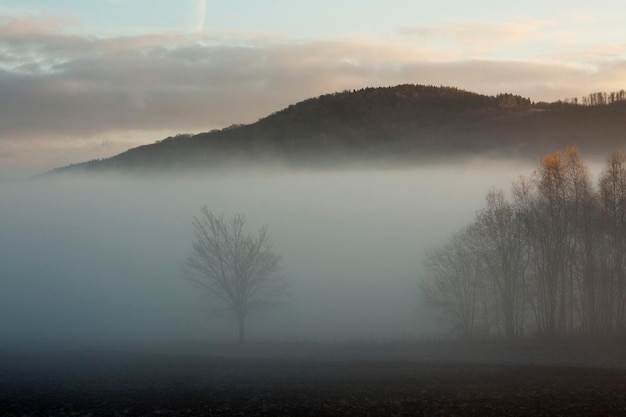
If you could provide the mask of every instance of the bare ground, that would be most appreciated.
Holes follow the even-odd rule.
[[[271,348],[265,346],[213,347],[212,355],[84,351],[80,352],[14,353],[0,354],[0,414],[4,416],[206,416],[214,415],[240,416],[364,416],[368,415],[423,416],[626,416],[626,369],[599,367],[597,361],[607,360],[619,366],[621,360],[614,350],[602,351],[556,347],[516,351],[510,347],[444,345],[427,347],[354,345],[338,347],[319,346]],[[456,357],[438,358],[456,352]]]

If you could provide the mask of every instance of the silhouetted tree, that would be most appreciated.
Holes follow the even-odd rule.
[[[453,326],[462,338],[469,338],[473,336],[482,303],[481,297],[484,291],[483,268],[475,249],[476,230],[471,225],[453,236],[451,240],[439,248],[427,251],[425,263],[429,275],[421,282],[421,294],[426,305],[439,311]]]
[[[238,325],[239,344],[245,341],[245,320],[249,313],[277,306],[276,301],[286,291],[286,283],[282,276],[276,274],[280,268],[281,256],[272,249],[272,241],[265,226],[259,230],[256,237],[245,233],[245,217],[241,214],[236,214],[228,220],[211,212],[204,206],[199,217],[194,217],[193,223],[194,231],[193,249],[184,266],[184,272],[187,278],[211,296],[221,301],[225,306],[227,311],[237,319]]]
[[[604,326],[621,331],[625,331],[626,297],[626,153],[619,151],[614,151],[609,157],[605,168],[601,174],[599,181],[600,206],[603,232],[604,238],[601,262],[603,266],[600,277],[603,284],[598,295],[600,304],[604,306],[602,322]]]
[[[531,268],[530,276],[532,280],[530,300],[534,305],[538,329],[541,333],[552,336],[570,329],[574,326],[573,312],[578,308],[576,294],[577,286],[575,263],[581,252],[580,230],[584,221],[584,213],[585,202],[589,195],[589,181],[586,167],[581,163],[577,148],[569,148],[565,153],[555,152],[543,158],[533,176],[530,190],[530,199],[525,209],[525,222],[526,240],[530,248]]]
[[[571,147],[566,150],[564,155],[567,169],[567,188],[566,192],[568,208],[569,237],[566,279],[568,293],[565,308],[567,312],[565,319],[566,331],[572,332],[577,327],[588,333],[594,333],[597,326],[597,304],[595,294],[597,287],[596,259],[595,250],[597,235],[597,193],[593,189],[588,168],[583,162],[577,147]]]
[[[477,214],[476,223],[478,229],[480,257],[490,281],[496,307],[495,316],[498,321],[501,316],[504,320],[504,332],[507,338],[511,338],[523,332],[525,309],[525,275],[527,259],[523,238],[523,226],[513,205],[506,199],[503,191],[499,189],[491,189],[488,193],[486,199],[487,206]]]

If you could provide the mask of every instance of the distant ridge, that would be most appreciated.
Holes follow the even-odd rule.
[[[609,150],[626,146],[626,101],[622,95],[595,93],[588,97],[599,99],[581,104],[573,102],[533,103],[530,99],[508,93],[491,96],[465,91],[457,88],[405,84],[392,87],[367,88],[324,95],[299,102],[248,125],[236,125],[195,135],[179,135],[132,149],[110,158],[90,161],[55,169],[53,173],[84,171],[148,171],[202,169],[223,166],[235,161],[253,164],[274,161],[289,164],[333,164],[348,161],[375,161],[416,162],[445,157],[483,154],[524,157],[532,157],[576,144],[585,153],[606,154]]]

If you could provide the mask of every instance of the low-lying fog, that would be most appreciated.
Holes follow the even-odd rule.
[[[156,347],[164,343],[181,344],[196,342],[236,340],[236,325],[230,318],[215,315],[206,297],[182,277],[181,266],[190,251],[192,239],[192,218],[205,203],[211,211],[228,215],[238,211],[246,215],[250,232],[267,223],[275,248],[283,257],[283,274],[292,281],[288,303],[279,310],[250,316],[246,332],[250,341],[359,342],[413,339],[438,331],[430,317],[420,310],[417,282],[421,275],[424,250],[442,243],[455,230],[470,222],[491,185],[509,190],[510,182],[521,174],[528,174],[532,168],[504,163],[471,162],[460,164],[402,170],[290,171],[230,174],[214,172],[195,176],[138,178],[126,177],[59,177],[14,183],[0,183],[0,348],[117,347],[127,346]]]

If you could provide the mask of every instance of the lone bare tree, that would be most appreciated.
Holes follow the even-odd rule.
[[[278,306],[276,302],[286,291],[286,283],[282,276],[276,274],[280,270],[281,256],[272,249],[272,241],[264,225],[255,237],[245,232],[245,215],[237,214],[228,219],[210,212],[205,205],[201,210],[201,214],[193,219],[194,237],[192,251],[185,262],[183,270],[186,277],[206,292],[210,296],[219,300],[224,304],[226,311],[234,316],[238,322],[239,343],[245,342],[245,320],[249,313]]]

